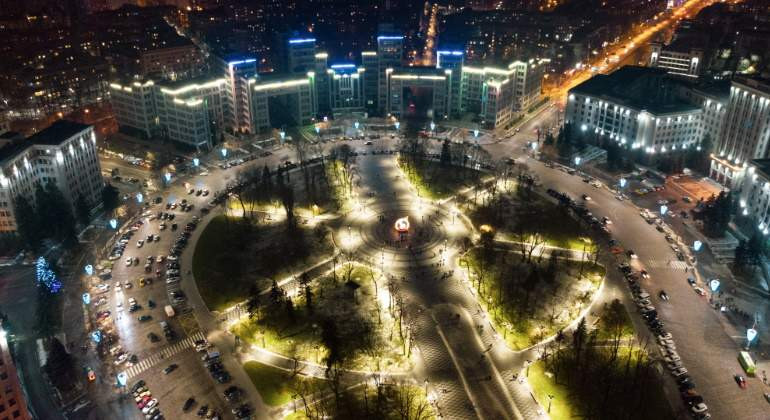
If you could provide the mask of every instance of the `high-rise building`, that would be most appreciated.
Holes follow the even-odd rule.
[[[14,210],[14,201],[17,196],[23,196],[33,204],[36,184],[55,183],[73,207],[78,197],[82,197],[90,206],[100,205],[103,182],[96,146],[96,137],[92,126],[82,124],[66,120],[58,120],[47,128],[26,139],[12,140],[4,143],[0,149],[0,232],[15,232],[17,228]]]
[[[312,37],[306,36],[304,37],[294,37],[288,39],[286,49],[287,55],[286,59],[287,63],[286,68],[289,73],[296,74],[304,74],[315,69],[316,65],[316,39]]]
[[[28,411],[26,399],[8,346],[6,331],[0,325],[0,386],[4,391],[0,396],[0,418],[6,419],[23,420],[30,420],[33,418]]]
[[[377,69],[378,85],[378,103],[377,108],[379,113],[383,114],[385,110],[387,102],[388,85],[388,76],[386,73],[387,69],[399,70],[402,66],[403,48],[404,40],[402,35],[386,35],[384,34],[377,37],[377,61],[378,65]]]
[[[507,67],[514,72],[512,76],[514,87],[514,105],[513,109],[514,113],[519,113],[524,112],[541,100],[541,94],[542,82],[545,72],[545,68],[549,60],[545,59],[531,59],[524,61],[514,61]]]
[[[749,162],[754,159],[765,159],[770,157],[770,83],[764,80],[740,77],[733,80],[726,109],[721,133],[716,144],[712,155],[711,176],[719,182],[729,187],[734,187],[740,185],[741,179]]]
[[[634,149],[643,149],[647,154],[665,153],[699,146],[702,139],[699,135],[702,115],[701,108],[676,96],[677,83],[668,76],[664,70],[644,67],[626,66],[608,75],[599,74],[569,90],[564,122],[569,122],[575,132],[598,140],[607,139]]]
[[[131,82],[110,84],[110,100],[115,117],[121,129],[147,139],[151,138],[158,128],[157,111],[155,101],[155,86],[152,80],[137,79]]]
[[[365,108],[368,112],[373,114],[377,112],[378,94],[378,88],[379,66],[377,51],[363,51],[361,54],[361,63],[364,68],[369,70],[363,74],[364,82]]]
[[[365,69],[354,64],[333,64],[327,72],[330,93],[329,101],[333,113],[361,112],[364,110],[365,98],[365,84],[363,74],[365,74]]]
[[[221,56],[213,56],[217,67],[226,80],[227,96],[227,101],[225,113],[225,118],[230,126],[228,130],[237,133],[251,133],[255,132],[252,121],[250,101],[251,97],[249,89],[249,80],[253,78],[257,73],[257,58],[235,54],[229,54]]]
[[[450,76],[450,86],[449,90],[450,100],[450,105],[449,114],[453,116],[460,116],[462,108],[462,95],[461,91],[462,83],[462,75],[464,60],[464,55],[463,51],[455,50],[439,50],[437,53],[437,60],[436,67],[448,71]]]

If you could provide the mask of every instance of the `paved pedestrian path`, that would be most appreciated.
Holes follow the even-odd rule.
[[[201,340],[205,338],[202,332],[199,332],[178,342],[167,346],[155,353],[147,357],[125,370],[129,380],[157,364],[163,360],[168,359],[185,350],[194,347],[195,340]]]

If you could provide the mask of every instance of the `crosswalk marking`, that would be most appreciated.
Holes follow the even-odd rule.
[[[184,350],[194,346],[194,342],[205,338],[202,332],[197,333],[171,345],[167,346],[159,351],[145,358],[136,364],[128,368],[125,372],[129,379],[138,375],[157,364],[162,360],[170,358]]]
[[[676,260],[657,260],[653,259],[647,263],[650,268],[667,268],[677,270],[685,270],[688,266],[687,262]]]

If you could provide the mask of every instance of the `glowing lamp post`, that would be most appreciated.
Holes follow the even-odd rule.
[[[625,188],[626,184],[627,184],[627,180],[625,178],[621,178],[619,181],[620,188]]]
[[[702,247],[703,243],[701,241],[697,240],[695,240],[693,244],[693,247],[694,251],[699,252]]]
[[[479,136],[479,131],[478,129],[474,129],[473,133],[475,138],[478,138]]]
[[[581,160],[582,160],[580,156],[576,156],[574,159],[575,166],[579,166],[581,162]]]
[[[228,154],[227,148],[224,148],[224,147],[220,150],[222,157],[222,158],[226,158],[227,156],[227,152]]]
[[[102,338],[102,333],[98,330],[96,330],[91,333],[91,338],[94,343],[98,344],[101,342]]]
[[[661,216],[663,216],[668,212],[668,208],[667,205],[661,205],[660,208],[660,212]]]
[[[357,131],[359,129],[360,123],[357,121],[355,121],[354,123],[354,127]]]
[[[720,281],[717,279],[712,279],[709,284],[712,291],[712,292],[716,293],[718,290],[720,286]]]
[[[199,158],[194,158],[192,161],[194,166],[199,168],[200,162]]]
[[[121,372],[116,375],[117,380],[117,385],[120,387],[125,387],[127,383],[128,377],[126,373],[124,372]]]
[[[110,219],[109,224],[109,225],[112,229],[116,229],[117,227],[117,220],[115,219]]]
[[[164,175],[164,180],[165,178],[166,183],[170,183],[171,181],[172,176],[170,172],[166,172]]]
[[[138,203],[142,203],[143,201],[143,194],[141,193],[137,193],[136,195],[136,199]]]
[[[749,328],[746,333],[747,335],[747,340],[749,344],[755,339],[758,333],[754,328]]]
[[[83,293],[82,296],[82,300],[85,305],[89,305],[91,301],[91,297],[89,293]]]
[[[431,132],[434,132],[435,131],[435,127],[436,127],[434,122],[432,121],[430,124],[430,128]]]
[[[320,130],[321,130],[319,126],[315,126],[315,131],[317,136],[320,136]]]
[[[285,137],[286,135],[285,131],[280,131],[279,133],[281,140],[282,144],[285,140]]]
[[[89,264],[90,265],[86,265],[84,268],[85,273],[89,276],[93,275],[94,270],[93,266]]]
[[[396,130],[399,130],[400,126],[400,122],[396,121],[394,124]]]

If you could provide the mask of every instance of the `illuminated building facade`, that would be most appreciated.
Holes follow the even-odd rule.
[[[77,198],[82,196],[89,205],[94,206],[100,204],[103,185],[101,170],[96,147],[96,138],[92,126],[82,124],[66,120],[58,120],[47,128],[26,139],[9,140],[0,145],[0,232],[15,232],[17,228],[14,210],[14,198],[21,195],[33,203],[36,184],[54,182],[66,197],[70,198],[73,209]]]
[[[608,139],[632,149],[643,149],[647,154],[665,153],[699,146],[701,141],[701,123],[703,111],[700,107],[681,99],[675,95],[677,85],[666,75],[665,70],[631,66],[626,66],[608,75],[597,75],[575,87],[569,91],[564,121],[570,123],[576,133],[595,140]]]
[[[304,76],[265,78],[261,77],[249,80],[250,88],[251,108],[250,112],[254,119],[253,126],[256,131],[265,131],[272,128],[270,114],[271,103],[279,106],[284,110],[289,112],[287,116],[297,125],[311,124],[316,113],[317,107],[315,80],[315,72],[309,72]]]
[[[743,78],[736,78],[732,83],[722,125],[722,131],[713,149],[711,169],[711,177],[726,186],[734,188],[740,185],[742,176],[749,162],[754,159],[767,159],[770,155],[770,84],[759,79]]]
[[[355,64],[333,64],[327,72],[327,79],[329,87],[329,102],[333,113],[358,112],[364,111],[365,99],[365,84],[364,80],[365,68],[356,66]]]

